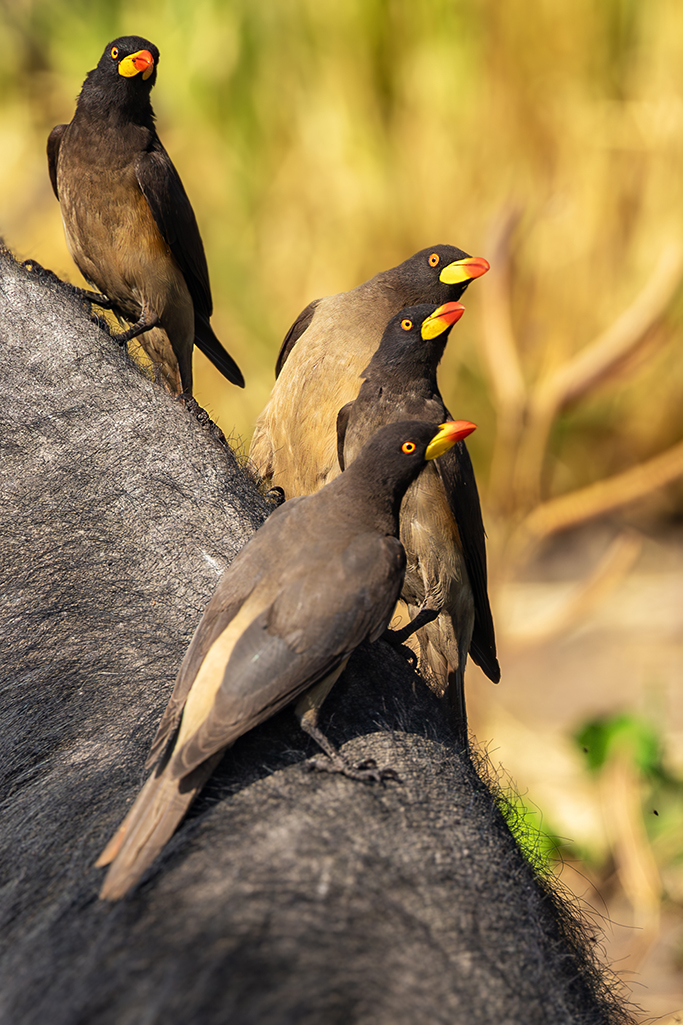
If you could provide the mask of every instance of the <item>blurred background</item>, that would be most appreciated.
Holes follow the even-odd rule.
[[[441,392],[454,415],[480,425],[471,442],[489,537],[491,589],[503,677],[496,689],[470,664],[467,687],[472,729],[491,760],[511,823],[532,857],[593,910],[593,933],[645,1020],[683,1021],[683,530],[683,287],[683,7],[673,0],[335,0],[0,0],[0,235],[20,259],[33,258],[74,283],[80,280],[64,243],[59,209],[48,180],[44,143],[53,125],[70,120],[80,85],[110,39],[131,32],[152,39],[162,54],[153,100],[159,131],[194,205],[207,252],[215,304],[214,327],[244,371],[247,388],[236,390],[195,352],[196,396],[243,451],[272,385],[275,356],[287,328],[309,300],[353,286],[432,243],[449,242],[490,260],[493,270],[465,293],[467,313],[454,331],[440,371]]]

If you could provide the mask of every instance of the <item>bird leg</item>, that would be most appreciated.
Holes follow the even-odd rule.
[[[383,637],[395,646],[400,646],[419,629],[431,622],[438,616],[443,607],[443,600],[439,590],[427,588],[425,579],[425,598],[409,624],[398,630],[392,631],[388,629]]]
[[[364,782],[382,782],[387,779],[402,782],[397,773],[391,768],[379,769],[374,759],[366,759],[354,767],[323,733],[317,725],[319,710],[328,693],[345,667],[347,659],[340,667],[318,684],[309,690],[297,703],[295,711],[302,729],[311,736],[326,754],[327,758],[312,758],[307,761],[306,766],[311,771],[315,770],[342,774],[352,779]]]
[[[95,304],[103,309],[110,310],[114,309],[114,303],[108,297],[101,293],[90,291],[70,284],[68,287],[76,297],[92,304]]]
[[[411,622],[404,627],[398,630],[386,630],[386,638],[394,645],[401,645],[418,630],[436,618],[440,611],[440,607],[428,607],[427,598],[420,607]]]
[[[120,345],[123,345],[134,338],[159,324],[159,318],[157,314],[153,313],[149,315],[143,310],[139,320],[131,327],[127,330],[118,334],[112,334],[112,339]]]

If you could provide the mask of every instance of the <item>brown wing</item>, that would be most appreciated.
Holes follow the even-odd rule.
[[[204,656],[214,641],[233,619],[242,605],[242,599],[222,601],[218,591],[211,602],[197,628],[179,671],[173,691],[162,717],[145,764],[145,769],[151,769],[158,761],[163,751],[178,727],[187,696],[195,679]]]
[[[48,166],[50,179],[55,195],[59,201],[57,182],[57,169],[59,150],[62,138],[67,126],[65,123],[54,127],[48,138],[47,147]]]
[[[174,776],[182,776],[289,703],[335,670],[364,639],[376,640],[388,626],[400,591],[405,565],[404,550],[397,539],[372,533],[357,536],[337,564],[325,567],[313,556],[318,572],[304,572],[290,583],[286,581],[267,607],[246,628],[232,650],[210,712],[193,735],[178,750],[169,766]]]
[[[136,177],[160,232],[169,247],[183,274],[196,310],[208,318],[213,310],[206,257],[195,215],[180,178],[170,158],[159,140],[155,138],[151,149],[141,154],[136,163]]]
[[[460,441],[455,447],[434,462],[441,477],[450,508],[459,530],[465,562],[473,594],[475,609],[474,629],[469,653],[473,660],[494,683],[500,681],[500,668],[497,660],[495,634],[487,588],[487,571],[485,534],[478,491],[469,453],[464,442]]]
[[[177,171],[159,139],[155,137],[152,148],[141,155],[136,162],[136,177],[162,236],[168,245],[183,274],[193,303],[195,315],[195,343],[229,381],[244,388],[244,379],[239,367],[215,335],[209,321],[213,308],[206,257],[195,215]]]
[[[337,417],[337,453],[339,465],[343,473],[345,469],[344,448],[347,429],[351,410],[355,402],[349,402],[339,410]]]
[[[276,361],[275,374],[277,379],[292,349],[297,341],[309,326],[312,320],[316,309],[321,300],[318,299],[311,302],[298,316],[288,331],[283,341]]]
[[[270,560],[264,556],[274,524],[278,524],[278,509],[254,537],[238,554],[222,577],[197,627],[179,670],[171,697],[164,712],[147,759],[146,767],[150,768],[157,763],[162,752],[178,727],[187,697],[209,650],[219,636],[225,631],[255,590],[263,572]],[[287,503],[287,517],[291,518],[301,498],[296,498]]]

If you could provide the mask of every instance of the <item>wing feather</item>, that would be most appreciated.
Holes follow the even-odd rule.
[[[298,316],[287,332],[283,341],[276,362],[275,375],[277,379],[291,351],[298,340],[310,325],[317,307],[322,300],[318,299],[311,302]]]
[[[189,738],[182,743],[182,727],[171,768],[175,776],[185,775],[207,758],[277,712],[336,669],[364,639],[375,640],[384,632],[392,616],[402,583],[405,561],[404,549],[396,538],[361,535],[347,552],[339,570],[321,578],[301,577],[281,589],[269,605],[253,618],[231,648],[221,681],[209,712]]]
[[[466,566],[473,594],[475,609],[475,623],[469,654],[494,683],[500,680],[500,670],[496,655],[495,633],[488,595],[485,532],[476,482],[470,457],[464,441],[459,441],[455,447],[436,460],[436,467],[441,477],[450,509],[458,526]]]
[[[56,198],[59,199],[57,180],[57,170],[59,151],[63,135],[67,127],[66,123],[55,126],[48,137],[47,148],[48,166],[50,179]]]
[[[204,249],[195,215],[178,173],[159,139],[155,137],[151,149],[141,154],[136,163],[136,177],[159,230],[170,249],[184,276],[196,311],[208,319],[213,309],[208,270]]]

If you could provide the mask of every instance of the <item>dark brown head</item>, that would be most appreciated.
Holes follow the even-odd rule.
[[[449,302],[440,306],[425,304],[405,308],[390,320],[383,334],[380,345],[362,376],[367,379],[383,381],[390,376],[395,382],[405,381],[406,387],[418,379],[436,380],[436,371],[444,351],[451,329],[466,310],[459,302]]]
[[[333,484],[346,478],[348,486],[353,490],[371,496],[379,509],[383,507],[397,517],[401,501],[408,487],[417,477],[428,461],[439,457],[477,428],[473,423],[466,421],[452,421],[440,425],[421,421],[404,421],[387,425],[379,429],[363,448],[355,460]]]
[[[125,36],[116,39],[107,44],[96,68],[88,73],[78,102],[79,109],[86,108],[105,117],[112,112],[121,112],[126,119],[140,124],[154,119],[149,96],[156,80],[159,52],[155,45],[143,38],[136,36]]]
[[[488,262],[480,257],[471,257],[463,251],[451,245],[436,245],[420,251],[401,264],[382,275],[390,286],[397,290],[403,307],[425,303],[442,304],[459,299],[471,281],[487,272],[489,268]]]

